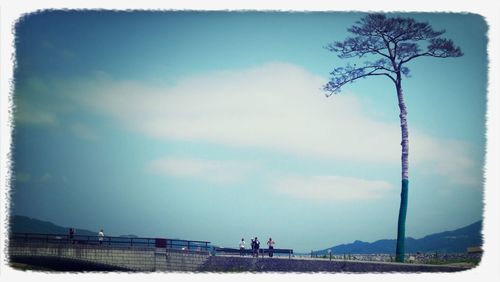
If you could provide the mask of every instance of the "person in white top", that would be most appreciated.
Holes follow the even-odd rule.
[[[240,256],[244,256],[245,244],[244,238],[242,238],[239,244],[240,252]]]
[[[269,248],[269,257],[273,257],[273,251],[275,242],[271,239],[273,238],[269,238],[268,242],[267,243],[267,244]]]
[[[98,236],[99,244],[100,244],[102,245],[104,237],[104,234],[103,229],[101,229],[98,234]]]

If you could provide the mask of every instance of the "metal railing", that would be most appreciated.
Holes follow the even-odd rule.
[[[124,237],[118,237],[106,236],[101,239],[96,235],[75,235],[71,237],[70,235],[34,233],[11,233],[9,238],[11,243],[40,243],[63,244],[94,245],[120,247],[146,247],[196,251],[209,251],[210,246],[208,241],[184,240],[179,239],[157,238]]]
[[[455,253],[445,253],[430,252],[426,253],[405,253],[405,263],[417,263],[428,264],[451,261],[479,261],[481,258],[481,254]],[[316,253],[312,252],[309,254],[302,254],[298,257],[308,258],[337,260],[352,261],[388,262],[395,262],[395,255],[386,253],[376,254],[354,254],[350,253],[334,254]]]
[[[236,248],[214,247],[214,250],[215,254],[220,255],[228,254],[235,255],[249,255],[251,256],[255,254],[254,250],[250,249],[245,249],[241,250]],[[289,256],[287,257],[291,258],[293,254],[293,249],[274,249],[273,248],[272,253],[277,256],[282,255]],[[258,252],[261,257],[266,256],[271,252],[271,250],[265,248],[263,249],[259,249]]]

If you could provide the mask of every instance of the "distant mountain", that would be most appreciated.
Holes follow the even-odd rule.
[[[470,225],[453,231],[448,231],[432,234],[419,239],[407,237],[405,242],[406,246],[406,252],[414,253],[419,252],[424,253],[429,252],[452,253],[459,253],[466,252],[468,246],[482,246],[482,237],[481,233],[482,227],[482,221],[478,221]],[[340,245],[314,252],[319,255],[327,254],[328,249],[332,249],[333,254],[368,254],[395,253],[396,240],[390,239],[384,239],[370,243],[357,240],[352,243]],[[62,227],[47,221],[40,220],[24,216],[15,215],[10,217],[10,232],[21,233],[67,234],[70,227]],[[96,236],[97,232],[74,227],[77,235],[85,235]],[[137,238],[137,235],[122,235],[119,237],[133,238]]]
[[[131,234],[127,235],[121,235],[118,237],[125,238],[140,238],[136,235]]]
[[[474,246],[482,246],[482,237],[481,233],[482,225],[482,221],[478,221],[470,225],[453,231],[448,231],[432,234],[419,239],[407,237],[405,241],[405,246],[406,252],[413,253],[419,252],[424,253],[430,252],[451,253],[462,253],[467,251],[467,247]],[[352,243],[339,245],[315,252],[319,255],[323,255],[327,253],[328,249],[332,249],[333,254],[370,254],[395,253],[396,240],[390,239],[385,239],[370,243],[357,240]]]
[[[56,234],[68,234],[70,227],[63,227],[59,226],[47,221],[44,221],[24,216],[15,215],[10,217],[10,232],[17,233],[33,233]],[[82,235],[93,236],[97,235],[97,232],[81,229],[77,227],[72,227],[76,229],[76,235]]]
[[[59,226],[51,222],[36,219],[24,216],[16,215],[10,217],[10,232],[19,233],[31,233],[54,234],[62,234],[64,235],[69,233],[69,227],[65,227]],[[82,229],[77,228],[79,227],[72,227],[76,229],[76,235],[93,236],[97,236],[98,232]],[[140,238],[136,235],[131,234],[127,235],[118,236],[124,238]]]

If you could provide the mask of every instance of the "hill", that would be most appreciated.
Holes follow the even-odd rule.
[[[478,221],[474,223],[459,229],[432,234],[419,239],[415,239],[410,237],[406,237],[406,252],[413,253],[419,252],[424,253],[432,252],[449,253],[461,253],[466,252],[468,246],[482,246],[482,237],[481,233],[482,225],[482,221]],[[372,254],[395,253],[396,240],[392,239],[384,239],[370,243],[357,240],[349,244],[342,244],[314,252],[319,255],[327,254],[328,249],[332,249],[333,254]],[[59,226],[51,222],[40,220],[24,216],[15,215],[10,217],[10,232],[23,233],[67,234],[70,227],[65,227]],[[85,235],[96,236],[98,232],[82,229],[75,227],[78,235]],[[121,235],[121,237],[136,238],[136,235]]]
[[[432,234],[419,239],[409,237],[405,238],[406,252],[413,253],[421,252],[422,253],[434,252],[445,253],[462,253],[467,251],[467,247],[474,246],[482,246],[482,237],[481,233],[482,225],[482,221],[478,221],[474,223],[459,229]],[[395,253],[396,240],[392,239],[384,239],[370,243],[357,240],[352,243],[339,245],[315,252],[319,255],[326,254],[330,248],[334,254],[352,253],[350,254],[370,254]]]
[[[15,215],[10,217],[10,232],[19,233],[33,233],[56,234],[68,234],[69,230],[69,227],[65,227],[59,226],[47,221],[44,221],[24,216]],[[72,227],[76,229],[76,235],[88,235],[93,236],[97,235],[97,232],[83,229],[79,229],[78,227]]]

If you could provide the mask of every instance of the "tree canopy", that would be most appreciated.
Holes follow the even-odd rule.
[[[362,66],[348,64],[344,67],[335,68],[330,74],[330,81],[322,88],[327,92],[327,96],[340,92],[342,86],[357,79],[369,76],[387,76],[396,84],[401,80],[400,75],[410,76],[410,70],[404,64],[418,57],[434,57],[439,58],[458,57],[463,55],[462,51],[451,40],[440,37],[446,30],[435,31],[427,22],[417,22],[414,18],[388,17],[383,14],[368,14],[347,30],[355,36],[347,38],[343,41],[337,41],[326,46],[329,51],[338,53],[339,58],[360,58],[369,57],[374,60],[363,62]]]

